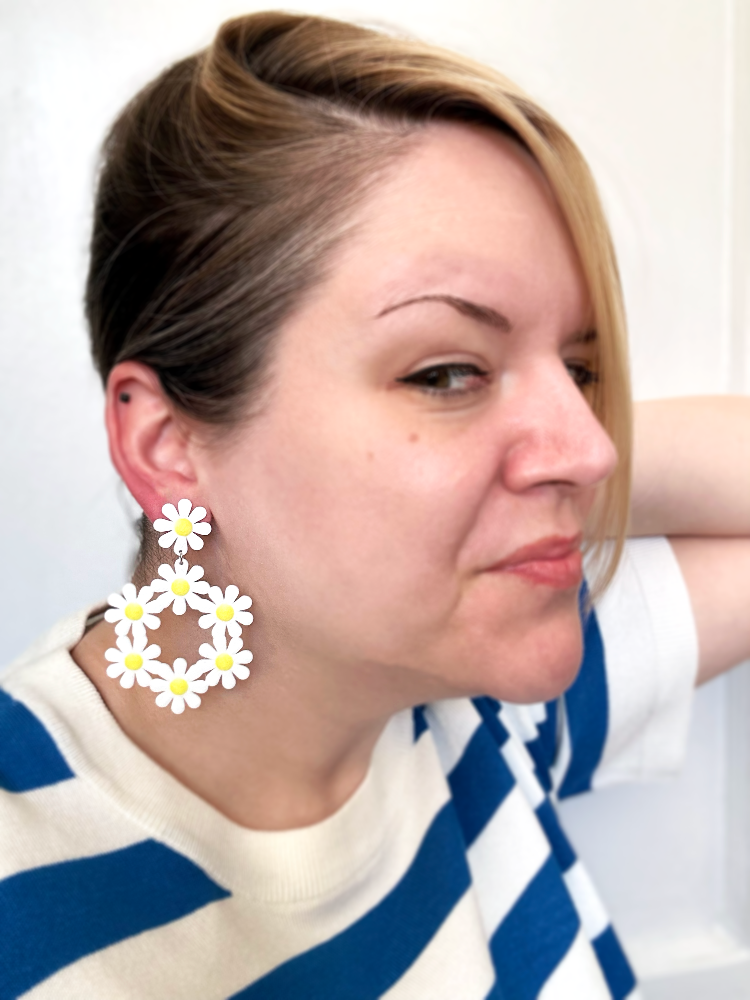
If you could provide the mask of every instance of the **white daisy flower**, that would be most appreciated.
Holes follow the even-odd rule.
[[[166,516],[156,520],[153,525],[155,530],[163,533],[159,540],[159,545],[164,548],[170,548],[173,544],[175,553],[179,556],[186,555],[189,546],[196,551],[203,547],[203,540],[200,536],[210,533],[211,525],[202,521],[206,516],[206,509],[202,507],[192,508],[191,500],[181,499],[176,507],[172,504],[165,504],[162,508],[162,513]]]
[[[242,626],[251,624],[253,620],[253,615],[245,610],[252,605],[252,600],[247,596],[239,596],[239,588],[232,584],[227,587],[224,594],[218,586],[210,587],[208,593],[209,600],[202,599],[200,609],[206,612],[199,620],[199,626],[205,629],[213,627],[213,634],[214,642],[227,631],[233,637],[237,638],[241,636]]]
[[[155,670],[155,663],[161,652],[160,647],[154,644],[146,646],[147,640],[145,631],[133,637],[133,642],[126,636],[121,634],[116,640],[116,648],[110,648],[105,651],[105,657],[110,663],[106,672],[110,678],[120,678],[120,683],[123,688],[132,688],[136,679],[141,687],[149,687],[151,682],[150,672]]]
[[[204,572],[203,568],[197,565],[189,568],[186,560],[178,559],[175,563],[173,568],[166,564],[161,565],[158,570],[161,579],[155,579],[150,583],[153,591],[164,592],[163,596],[157,600],[161,610],[165,610],[171,603],[174,614],[185,615],[187,605],[196,610],[202,610],[199,596],[207,593],[209,589],[209,583],[200,579]]]
[[[236,685],[236,679],[243,680],[249,676],[250,672],[246,664],[252,661],[254,655],[248,650],[242,649],[242,638],[232,638],[227,646],[226,636],[217,636],[214,640],[214,646],[204,642],[199,648],[199,652],[205,659],[199,660],[196,666],[201,667],[203,672],[208,671],[204,679],[209,686],[216,686],[220,680],[224,688],[230,689]]]
[[[135,586],[131,583],[125,583],[120,594],[114,593],[109,595],[108,601],[112,607],[108,608],[104,616],[106,621],[114,624],[117,635],[125,635],[132,629],[133,635],[145,634],[145,629],[155,629],[159,627],[160,621],[156,615],[160,612],[159,602],[152,599],[154,590],[149,586],[142,587],[137,593]]]
[[[150,681],[151,690],[157,693],[156,706],[163,708],[171,704],[173,714],[184,713],[186,703],[192,709],[198,708],[202,702],[199,695],[206,692],[208,685],[200,676],[204,671],[195,664],[188,668],[185,658],[178,657],[174,661],[173,667],[161,663],[154,666],[153,671],[159,675]]]

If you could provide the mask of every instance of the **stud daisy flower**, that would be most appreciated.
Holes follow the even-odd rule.
[[[200,506],[193,508],[190,499],[181,499],[176,507],[169,503],[162,506],[162,512],[166,517],[155,520],[153,525],[154,529],[162,534],[159,540],[159,545],[164,548],[169,548],[174,545],[174,551],[179,556],[186,555],[189,546],[195,550],[202,549],[204,542],[200,536],[209,534],[211,530],[211,525],[203,521],[207,513],[205,508]]]
[[[205,595],[209,589],[209,583],[200,579],[205,571],[198,565],[188,568],[187,560],[179,559],[174,563],[174,569],[166,564],[161,565],[158,570],[160,579],[154,579],[151,583],[152,589],[157,592],[164,592],[162,597],[158,599],[160,610],[165,610],[171,603],[173,612],[178,615],[184,615],[188,605],[195,610],[202,610],[199,595]]]
[[[157,693],[156,702],[157,707],[165,708],[171,704],[171,709],[174,714],[183,714],[186,704],[194,710],[202,704],[199,695],[206,692],[208,684],[199,676],[205,671],[195,664],[188,668],[185,658],[178,657],[174,661],[173,667],[163,664],[155,664],[153,670],[159,676],[152,678],[150,684],[151,690]]]
[[[230,689],[236,685],[236,679],[243,680],[249,676],[250,672],[246,664],[252,661],[254,655],[248,650],[242,649],[242,638],[231,638],[227,646],[226,636],[214,636],[214,645],[205,642],[199,647],[199,652],[205,659],[197,661],[196,666],[201,667],[203,672],[208,671],[204,678],[208,686],[216,686],[220,680],[224,688]]]
[[[116,640],[116,648],[110,648],[105,651],[105,657],[110,663],[106,672],[109,677],[115,679],[119,677],[121,686],[127,689],[132,688],[136,680],[141,687],[149,687],[151,683],[150,671],[154,671],[157,660],[161,652],[160,647],[154,644],[146,646],[147,640],[145,633],[135,635],[132,642],[126,635],[120,635]]]
[[[108,601],[111,606],[105,613],[105,620],[111,623],[115,623],[115,632],[120,636],[126,635],[132,628],[133,635],[144,634],[144,629],[154,629],[159,627],[160,621],[157,615],[160,611],[159,602],[152,599],[154,590],[149,586],[142,587],[137,593],[135,586],[131,583],[125,583],[120,594],[114,593],[109,595]]]
[[[213,628],[214,643],[227,630],[232,637],[237,638],[241,636],[242,626],[251,624],[254,616],[246,610],[252,605],[252,600],[247,596],[239,596],[239,588],[231,583],[223,594],[219,587],[215,586],[209,587],[208,598],[201,601],[200,609],[206,612],[199,620],[200,627],[205,629]]]

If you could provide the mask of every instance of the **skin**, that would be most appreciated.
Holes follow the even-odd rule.
[[[107,422],[114,464],[152,522],[164,503],[185,497],[208,508],[214,529],[197,557],[212,584],[235,583],[254,600],[255,621],[243,634],[255,657],[250,678],[232,691],[211,689],[199,711],[177,717],[154,706],[150,691],[124,691],[103,674],[103,651],[113,644],[113,628],[102,621],[72,651],[127,734],[167,770],[234,821],[256,829],[286,829],[319,821],[341,806],[363,780],[375,742],[393,712],[432,699],[479,694],[528,703],[558,696],[573,680],[582,654],[576,585],[550,587],[498,564],[540,538],[575,538],[582,530],[597,488],[616,467],[616,450],[587,405],[584,383],[591,356],[586,291],[573,248],[543,178],[528,156],[508,139],[488,130],[443,124],[430,126],[362,207],[356,235],[342,247],[330,273],[280,330],[270,391],[260,413],[218,442],[172,410],[151,370],[131,361],[114,368],[108,384]],[[195,612],[180,619],[166,612],[154,638],[168,663],[180,654],[192,662],[208,634],[199,629]],[[489,322],[455,306],[456,296],[498,311],[509,323]]]
[[[647,401],[636,405],[634,433],[634,474],[631,532],[638,535],[668,534],[690,594],[699,640],[698,683],[703,683],[750,657],[750,445],[750,398],[725,396]]]

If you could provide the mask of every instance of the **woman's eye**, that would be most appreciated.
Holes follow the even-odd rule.
[[[598,381],[598,373],[590,367],[588,363],[576,361],[566,361],[565,365],[571,377],[579,389],[583,390],[597,383]]]
[[[398,382],[416,386],[429,393],[448,395],[465,393],[475,391],[484,387],[487,383],[489,373],[472,364],[454,364],[435,365],[420,370],[408,376],[398,379]]]

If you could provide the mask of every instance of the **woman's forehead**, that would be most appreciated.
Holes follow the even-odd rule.
[[[376,261],[387,283],[440,280],[446,274],[476,275],[479,281],[491,276],[500,258],[511,266],[529,254],[537,256],[541,265],[550,254],[573,251],[559,211],[538,168],[522,148],[499,132],[463,125],[448,125],[426,129],[419,142],[391,167],[386,178],[371,189],[360,208],[351,237],[345,243],[338,261],[344,270],[369,269]]]
[[[527,153],[509,138],[485,128],[448,124],[426,130],[419,143],[396,164],[387,179],[370,192],[360,210],[353,234],[342,246],[330,272],[329,290],[365,299],[367,312],[377,316],[404,300],[419,296],[451,294],[473,301],[527,299],[530,295],[579,296],[581,282],[576,253],[544,179]],[[500,309],[496,301],[486,301],[489,306]]]
[[[425,127],[409,143],[404,154],[393,161],[380,180],[370,190],[359,212],[363,234],[399,235],[410,223],[419,225],[419,231],[424,237],[437,238],[447,229],[454,234],[464,225],[485,221],[489,226],[501,216],[527,214],[536,209],[560,217],[541,169],[519,143],[498,131],[485,127],[447,123]]]

